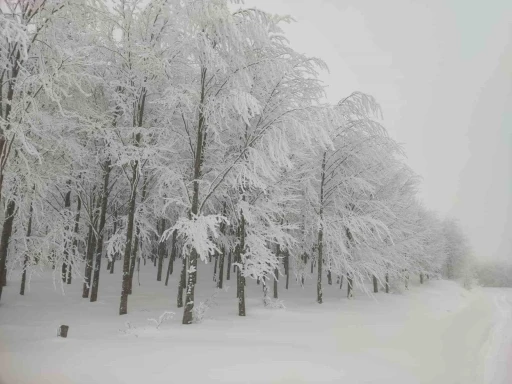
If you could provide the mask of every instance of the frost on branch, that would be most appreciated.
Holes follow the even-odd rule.
[[[175,313],[174,312],[166,311],[160,315],[158,319],[150,318],[148,318],[148,321],[150,321],[155,324],[156,329],[160,329],[158,328],[165,322],[170,320],[174,317]]]
[[[174,230],[178,230],[178,236],[184,239],[183,246],[183,251],[187,256],[194,249],[195,249],[202,261],[207,261],[209,255],[215,252],[220,252],[216,244],[212,241],[212,237],[215,238],[219,237],[218,226],[223,222],[229,224],[226,218],[220,215],[202,215],[189,219],[185,217],[180,218],[174,226],[168,229],[163,233],[162,238],[163,241],[167,240]]]

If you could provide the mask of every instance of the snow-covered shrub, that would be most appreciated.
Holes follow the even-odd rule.
[[[119,329],[119,332],[123,334],[129,335],[133,335],[136,337],[138,337],[138,333],[137,328],[128,321],[126,322],[125,323],[125,329]]]
[[[200,302],[199,304],[194,306],[193,310],[193,315],[194,323],[200,323],[204,320],[205,316],[209,309],[217,305],[216,300],[216,298],[220,290],[221,289],[216,289],[214,293],[204,302]]]
[[[396,278],[394,279],[390,279],[389,283],[390,293],[404,294],[405,290],[405,283],[403,278]]]
[[[276,299],[265,296],[263,302],[264,300],[264,304],[265,308],[274,309],[286,309],[283,300]]]
[[[156,329],[159,329],[160,325],[165,322],[172,319],[173,318],[175,314],[174,312],[166,311],[160,315],[158,319],[150,318],[148,318],[148,321],[154,322]]]

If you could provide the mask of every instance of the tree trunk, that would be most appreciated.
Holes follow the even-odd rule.
[[[352,298],[353,296],[353,279],[351,275],[347,274],[347,296],[348,298]]]
[[[219,258],[218,275],[217,288],[222,289],[223,287],[224,269],[225,249],[223,246],[221,249],[221,253],[219,254]]]
[[[230,280],[231,269],[232,261],[232,255],[231,250],[228,250],[228,264],[226,270],[226,280]]]
[[[115,264],[115,262],[118,256],[117,251],[112,257],[112,259],[110,263],[110,269],[109,267],[110,274],[114,274]],[[113,236],[116,234],[117,230],[117,221],[118,217],[117,212],[117,208],[115,208],[114,211],[113,231]]]
[[[289,268],[289,250],[287,249],[285,253],[284,265],[286,276],[286,282],[285,289],[289,290],[289,275],[290,277]]]
[[[66,283],[68,271],[68,265],[70,264],[69,257],[69,245],[67,241],[65,241],[64,246],[64,259],[62,264],[61,273],[62,283]],[[70,208],[71,204],[71,192],[72,191],[68,190],[65,195],[64,202],[64,208],[65,210]],[[69,230],[69,228],[67,225],[64,230],[66,234]],[[65,184],[69,187],[70,181],[69,181]]]
[[[134,273],[135,269],[135,264],[138,258],[138,254],[140,246],[139,245],[139,237],[138,230],[137,228],[137,233],[135,236],[135,240],[134,240],[129,261],[129,267],[128,290],[128,294],[130,295],[132,294],[133,280]],[[146,257],[144,260],[144,265],[146,265]],[[132,231],[132,237],[133,235],[133,229]]]
[[[263,298],[264,306],[267,306],[268,300],[268,288],[266,282],[266,276],[263,276],[261,280],[262,282],[263,294]]]
[[[173,272],[173,265],[176,255],[176,243],[177,231],[176,229],[173,231],[172,238],[171,253],[169,257],[169,262],[166,276],[165,285],[166,286],[168,285],[169,277]]]
[[[0,300],[2,294],[3,288],[6,284],[6,270],[7,253],[13,227],[13,224],[16,208],[15,202],[13,200],[9,200],[5,214],[4,225],[3,224],[2,234],[0,242]]]
[[[279,272],[279,268],[275,268],[274,272],[274,276],[273,295],[274,299],[277,299],[278,297],[278,282]],[[281,252],[280,245],[277,245],[276,252],[276,256],[278,260],[280,258]]]
[[[85,265],[84,282],[83,287],[82,298],[89,298],[90,284],[92,275],[92,271],[94,250],[96,247],[96,234],[93,227],[94,223],[89,225],[89,229],[88,240],[86,255]]]
[[[95,265],[94,266],[93,280],[91,290],[90,302],[95,302],[97,300],[99,285],[103,247],[104,231],[105,227],[108,196],[109,180],[111,169],[111,165],[110,160],[107,160],[104,165],[104,172],[103,187],[101,203],[101,209],[98,228],[98,239],[96,245]]]
[[[243,275],[241,265],[243,268],[244,262],[243,255],[245,251],[245,218],[243,213],[241,210],[241,221],[240,225],[239,236],[240,241],[238,249],[238,254],[237,256],[239,265],[237,269],[237,274],[238,312],[239,316],[246,316],[245,295],[245,278]]]
[[[378,281],[375,275],[372,276],[373,283],[373,287],[374,293],[378,293]]]
[[[339,276],[339,279],[340,289],[342,289],[343,279],[344,278],[343,274]]]
[[[81,211],[81,200],[80,196],[77,195],[77,212],[75,218],[75,226],[74,228],[75,238],[73,241],[72,250],[74,256],[75,254],[75,259],[76,261],[76,256],[78,252],[78,240],[79,226]],[[69,267],[67,279],[67,284],[71,284],[72,280],[72,264],[69,264]]]
[[[214,255],[215,260],[214,263],[213,280],[215,283],[217,280],[217,272],[218,260],[219,256],[218,252],[215,252]]]
[[[157,277],[157,281],[162,281],[163,262],[166,251],[166,243],[163,241],[161,241],[161,237],[163,233],[165,230],[166,222],[165,218],[162,218],[159,225],[160,229],[159,231],[158,250],[158,262]]]
[[[179,308],[183,307],[183,294],[186,283],[186,273],[187,259],[182,254],[182,266],[181,270],[179,283],[178,290],[177,303],[177,307]]]
[[[323,242],[324,232],[322,228],[320,223],[320,229],[318,232],[318,272],[316,286],[316,300],[318,304],[322,304],[322,258]]]
[[[132,252],[132,241],[133,235],[136,200],[137,184],[138,164],[136,163],[132,165],[131,193],[129,203],[127,229],[126,243],[123,261],[122,291],[120,301],[119,315],[127,314],[128,302],[128,295],[131,289],[131,282],[132,270],[134,271],[135,264],[133,255],[136,254],[138,246],[137,242],[138,238],[136,238],[134,250]],[[130,263],[130,258],[132,258],[132,263]]]
[[[26,279],[26,275],[28,266],[29,256],[27,251],[25,254],[23,265],[23,271],[22,275],[20,291],[20,295],[24,295],[25,291]],[[32,222],[33,206],[31,202],[29,210],[29,219],[27,227],[26,238],[27,236],[28,241],[30,241],[31,231],[32,226]]]
[[[390,274],[386,273],[385,278],[385,292],[388,293],[389,293],[389,275]]]
[[[420,284],[423,284],[424,282],[424,277],[423,273],[420,273]]]
[[[199,192],[203,156],[205,135],[204,128],[205,118],[203,114],[203,109],[205,101],[207,78],[206,80],[207,68],[201,67],[201,81],[200,85],[201,93],[199,105],[199,110],[196,141],[196,146],[194,162],[194,173],[193,190],[192,203],[190,213],[192,219],[199,214]],[[188,275],[185,304],[182,322],[184,324],[191,324],[193,321],[193,314],[195,286],[197,279],[197,259],[198,255],[196,250],[193,247],[188,257]]]
[[[330,269],[329,271],[328,269],[327,274],[328,285],[332,285],[332,274]]]
[[[138,226],[136,230],[135,240],[132,246],[131,254],[131,258],[129,262],[129,269],[128,290],[128,294],[132,294],[133,280],[134,273],[135,269],[135,263],[137,259],[137,255],[140,247],[139,245],[140,241],[140,237],[139,235],[140,231]],[[145,201],[147,193],[147,175],[144,176],[141,199],[141,204]],[[134,225],[131,232],[133,238],[133,229],[136,226]],[[146,265],[146,258],[144,258],[144,265]],[[137,203],[135,199],[134,204]],[[134,195],[134,199],[136,198]],[[135,213],[135,206],[134,211]]]
[[[274,278],[273,291],[273,295],[274,299],[277,299],[278,297],[278,283],[279,269],[277,268],[275,268],[274,273]]]

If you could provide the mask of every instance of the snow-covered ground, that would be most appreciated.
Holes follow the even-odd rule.
[[[397,384],[434,383],[439,384],[512,383],[507,367],[512,368],[512,289],[479,289],[468,292],[451,281],[428,281],[422,286],[412,283],[409,290],[402,294],[378,294],[371,298],[359,292],[349,301],[336,285],[324,287],[325,304],[317,305],[312,281],[303,291],[293,282],[289,291],[279,288],[287,309],[273,310],[263,308],[261,289],[254,281],[248,281],[247,318],[238,317],[234,279],[226,282],[231,288],[218,294],[215,306],[207,314],[203,323],[187,326],[180,325],[182,310],[176,308],[176,275],[167,287],[155,280],[155,269],[149,264],[141,270],[139,287],[135,278],[134,294],[129,298],[129,315],[117,316],[121,283],[119,270],[113,275],[102,272],[98,302],[93,303],[81,298],[81,283],[77,279],[62,292],[59,285],[55,291],[49,272],[33,278],[25,297],[19,295],[19,282],[15,277],[4,290],[0,308],[0,383],[109,383],[183,383],[219,383],[390,383]],[[202,266],[197,302],[206,300],[213,284],[209,268]],[[175,318],[157,328],[148,318],[156,318],[168,310],[176,312]],[[57,328],[61,323],[71,326],[67,339],[56,337]]]

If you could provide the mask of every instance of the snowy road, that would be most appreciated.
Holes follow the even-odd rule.
[[[0,307],[0,384],[22,383],[83,384],[96,383],[182,383],[186,377],[190,383],[277,383],[508,384],[512,383],[512,289],[482,289],[469,293],[453,282],[432,281],[422,286],[414,286],[403,295],[388,295],[380,293],[374,298],[357,293],[355,300],[346,300],[336,287],[327,287],[325,291],[326,302],[320,306],[297,290],[283,291],[281,297],[287,305],[287,309],[274,311],[262,308],[260,287],[249,285],[248,314],[246,318],[237,318],[232,291],[223,292],[216,307],[211,310],[210,319],[199,325],[184,327],[179,324],[180,316],[156,330],[146,319],[157,316],[169,307],[169,289],[151,281],[141,286],[132,299],[129,315],[119,318],[114,311],[118,298],[118,280],[108,275],[105,279],[102,300],[93,305],[80,299],[78,284],[63,296],[46,282],[33,281],[33,290],[26,296],[21,298],[14,289],[5,290]],[[54,337],[57,324],[69,323],[71,331],[67,340]],[[121,332],[127,320],[134,328],[129,332]]]
[[[486,349],[487,354],[485,376],[485,383],[491,384],[512,383],[512,290],[488,289],[486,291],[487,296],[493,300],[496,311],[490,334],[487,340]]]

